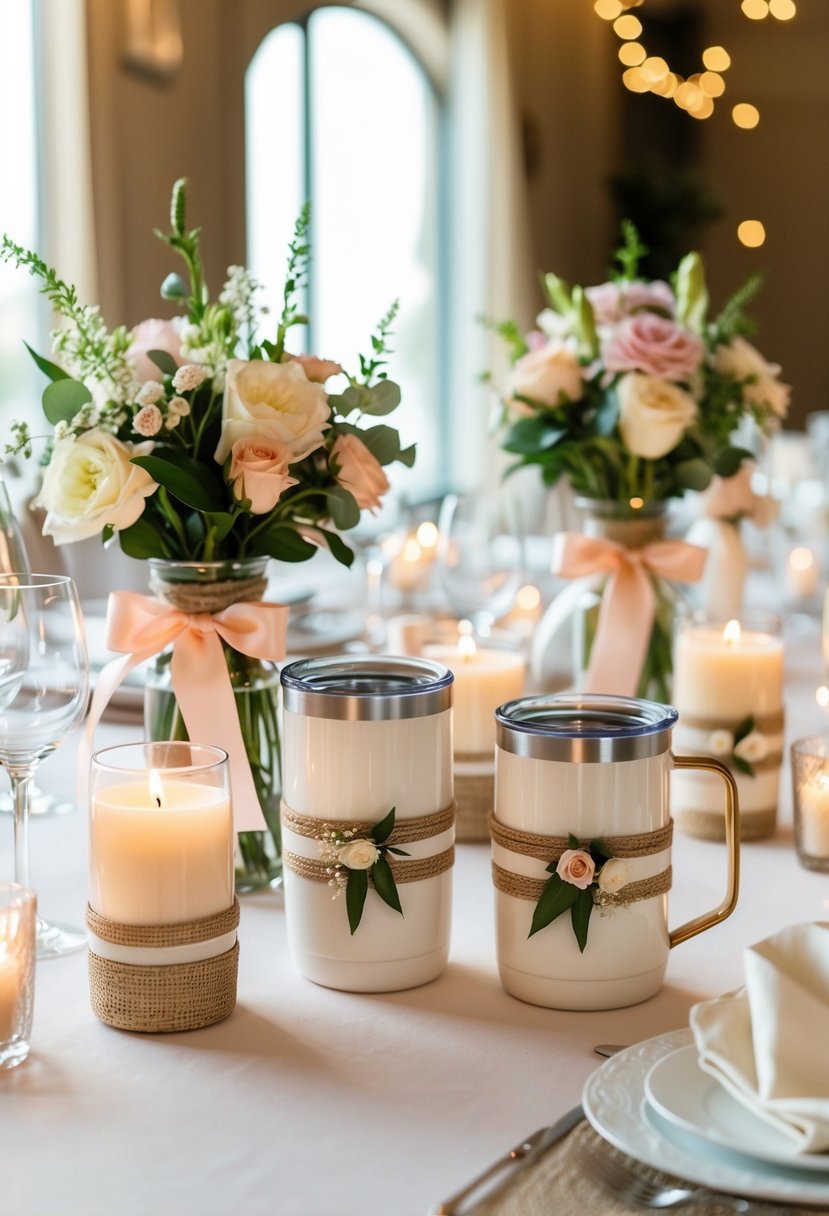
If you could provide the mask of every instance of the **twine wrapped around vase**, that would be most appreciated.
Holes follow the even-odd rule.
[[[239,923],[239,904],[236,898],[232,906],[220,914],[185,923],[161,926],[125,925],[102,916],[88,906],[86,916],[90,939],[89,964],[90,999],[93,1011],[103,1023],[122,1030],[150,1033],[168,1033],[202,1028],[226,1018],[235,1009],[239,947],[235,934]]]

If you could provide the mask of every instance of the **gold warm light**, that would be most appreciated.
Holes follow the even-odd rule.
[[[721,96],[725,90],[725,82],[723,78],[719,73],[712,71],[706,71],[699,76],[699,87],[706,96],[710,98],[715,98]]]
[[[642,32],[642,25],[638,18],[630,14],[625,14],[616,19],[613,28],[618,37],[622,39],[629,40],[638,38]]]
[[[649,56],[644,61],[641,68],[642,73],[649,82],[656,83],[668,76],[670,69],[665,59],[659,56]]]
[[[735,124],[739,127],[745,129],[751,129],[757,126],[760,120],[760,114],[758,108],[749,103],[739,103],[732,108],[732,117]]]
[[[631,509],[636,510],[641,509],[644,505],[644,500],[638,496],[630,498],[629,503]]]
[[[709,97],[703,97],[700,102],[688,107],[688,112],[694,119],[703,120],[708,118],[714,113],[714,101]]]
[[[772,16],[781,21],[791,20],[796,14],[796,5],[793,0],[769,0],[769,10]]]
[[[414,564],[420,561],[422,554],[421,548],[417,541],[413,536],[406,539],[402,552],[403,561]]]
[[[821,708],[825,708],[829,707],[829,687],[822,685],[817,688],[815,695],[816,702]]]
[[[741,627],[738,620],[732,619],[725,626],[723,632],[723,641],[729,646],[735,646],[739,645],[741,638]]]
[[[745,247],[754,248],[761,246],[765,241],[766,235],[764,225],[759,220],[744,220],[738,225],[737,234],[739,240]]]
[[[620,0],[595,0],[594,9],[598,16],[604,20],[611,21],[615,21],[623,12],[623,6]]]
[[[741,8],[744,15],[751,20],[761,20],[765,18],[769,15],[769,5],[768,0],[742,0]]]
[[[423,549],[431,549],[436,546],[439,538],[439,534],[437,526],[432,521],[425,521],[418,526],[416,533],[416,540]]]
[[[721,72],[727,70],[731,64],[731,60],[726,50],[721,46],[717,45],[708,48],[703,52],[702,59],[704,65],[709,71],[716,72]]]
[[[633,92],[640,93],[648,92],[650,87],[650,81],[644,76],[640,67],[633,67],[627,69],[623,74],[623,82],[626,88]]]
[[[640,44],[636,42],[626,42],[619,49],[618,55],[619,59],[625,66],[632,67],[637,67],[645,60],[646,56],[645,48]]]
[[[799,547],[792,550],[789,556],[789,562],[792,569],[801,572],[810,569],[815,563],[814,555],[810,549],[803,547]]]
[[[520,588],[516,595],[516,606],[523,611],[531,612],[539,607],[541,600],[541,594],[538,588],[534,585],[528,584]]]

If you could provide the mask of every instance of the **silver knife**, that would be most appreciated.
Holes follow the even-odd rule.
[[[482,1199],[491,1200],[519,1174],[539,1158],[554,1144],[570,1132],[585,1116],[583,1108],[579,1105],[568,1112],[552,1126],[540,1129],[495,1162],[460,1191],[430,1211],[429,1216],[473,1216]],[[476,1196],[476,1201],[470,1206],[466,1203]],[[496,1185],[493,1180],[505,1175]],[[484,1188],[484,1194],[477,1194]]]

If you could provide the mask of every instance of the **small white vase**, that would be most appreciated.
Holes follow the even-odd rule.
[[[743,604],[744,587],[748,570],[748,559],[741,531],[739,525],[723,520],[701,518],[694,523],[686,538],[689,543],[697,544],[708,549],[709,553],[702,582],[699,584],[700,606],[705,613],[715,619],[729,619],[740,614]]]

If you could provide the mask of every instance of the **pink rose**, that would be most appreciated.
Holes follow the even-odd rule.
[[[704,345],[700,338],[667,318],[646,312],[633,315],[620,322],[603,343],[602,356],[606,370],[613,372],[637,371],[651,376],[676,382],[689,380],[704,358]]]
[[[286,355],[288,361],[300,363],[309,381],[322,384],[331,376],[342,373],[343,369],[338,363],[309,354],[301,355]]]
[[[595,870],[595,863],[589,853],[583,850],[568,849],[562,853],[556,868],[556,874],[564,881],[573,885],[582,890],[587,889],[593,881]]]
[[[297,479],[290,476],[288,470],[291,453],[287,445],[281,442],[262,438],[241,438],[232,445],[229,479],[233,484],[234,497],[239,501],[250,499],[252,514],[264,514],[272,510],[284,491],[291,486],[297,484]]]
[[[584,396],[584,380],[581,366],[572,348],[565,343],[552,341],[536,347],[518,359],[513,367],[508,392],[508,397],[521,396],[545,406],[555,407],[565,402],[579,401]]]
[[[585,289],[585,294],[592,306],[597,325],[614,325],[625,317],[641,310],[661,310],[673,316],[675,305],[674,294],[668,283],[660,280],[649,281],[633,281],[609,282]]]
[[[337,438],[331,450],[331,456],[337,466],[336,479],[341,486],[352,493],[361,509],[375,509],[381,505],[381,497],[389,490],[389,482],[379,462],[362,441],[352,434],[344,433]]]
[[[130,347],[127,352],[127,358],[134,368],[136,376],[140,382],[159,379],[159,368],[147,357],[150,350],[165,350],[178,364],[182,359],[180,328],[180,318],[175,318],[171,320],[148,319],[140,323],[132,330]]]

